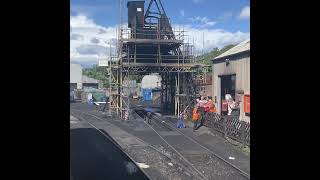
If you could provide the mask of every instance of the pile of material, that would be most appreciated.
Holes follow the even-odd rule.
[[[81,98],[82,90],[80,89],[75,89],[73,90],[74,94],[73,92],[74,97],[74,101],[75,100],[78,101],[76,100],[81,100]]]
[[[88,102],[92,100],[92,102],[98,101],[101,102],[106,102],[107,100],[106,92],[105,91],[93,88],[86,88],[82,90],[81,95],[81,101],[84,102]]]

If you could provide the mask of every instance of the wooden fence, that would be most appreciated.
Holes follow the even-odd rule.
[[[204,116],[204,125],[210,128],[212,128],[224,134],[224,137],[228,137],[244,144],[250,146],[250,123],[245,122],[243,121],[239,121],[239,117],[237,116],[220,116],[219,114],[215,113],[206,113]]]

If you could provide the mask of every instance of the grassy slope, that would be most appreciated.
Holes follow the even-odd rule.
[[[196,61],[199,63],[205,64],[206,65],[210,65],[212,64],[211,60],[223,53],[235,46],[236,45],[228,45],[220,49],[216,48],[215,48],[211,51],[210,52],[196,57]],[[211,71],[211,67],[210,66],[209,71]]]

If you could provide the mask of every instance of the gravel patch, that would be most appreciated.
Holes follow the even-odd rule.
[[[174,160],[168,158],[163,155],[152,148],[148,147],[130,147],[127,151],[133,159],[137,162],[146,164],[150,167],[144,170],[149,176],[154,178],[158,180],[162,179],[177,180],[190,180],[201,179],[197,177],[191,172],[189,172],[189,170],[182,166]],[[167,151],[163,148],[159,148],[159,150],[165,154],[170,157],[174,157],[172,153]]]
[[[246,178],[242,176],[239,172],[220,160],[218,158],[211,154],[204,154],[202,155],[186,155],[186,158],[192,162],[197,168],[198,169],[209,179],[223,179],[230,180],[237,179],[237,180],[241,179],[245,180]]]

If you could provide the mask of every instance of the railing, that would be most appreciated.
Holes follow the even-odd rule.
[[[219,114],[215,113],[206,113],[204,116],[204,125],[215,130],[220,132],[223,134],[225,138],[228,137],[244,144],[248,146],[250,146],[250,123],[248,123],[244,121],[239,121],[239,117],[237,116],[220,116]]]
[[[181,55],[167,55],[149,54],[136,54],[136,57],[134,57],[134,54],[130,55],[130,57],[126,56],[123,57],[123,62],[126,63],[155,63],[155,62],[159,63],[163,62],[164,63],[178,63],[179,60],[179,63],[190,63],[193,62],[194,58],[194,56],[190,55],[185,56]],[[184,64],[180,64],[182,65]]]
[[[211,85],[213,83],[212,79],[207,80],[203,81],[205,80],[196,80],[195,83],[196,84],[199,86],[206,85]]]
[[[122,38],[129,39],[131,38],[136,39],[156,39],[160,40],[160,39],[173,38],[176,40],[184,40],[185,35],[184,34],[185,31],[173,31],[173,34],[166,31],[159,31],[156,29],[144,29],[140,31],[142,32],[135,32],[130,29],[122,29],[122,30],[121,34]],[[173,36],[175,37],[172,37]]]

